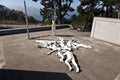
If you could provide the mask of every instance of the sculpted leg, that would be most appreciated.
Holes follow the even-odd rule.
[[[60,62],[65,62],[63,61],[64,57],[60,51],[59,50],[57,54],[60,58],[60,60],[59,58]]]
[[[65,63],[69,68],[69,71],[73,70],[72,69],[72,68],[69,62],[71,61],[68,59],[67,60],[66,58]]]
[[[77,45],[80,47],[88,48],[92,48],[92,47],[87,45],[81,44]]]
[[[72,63],[75,67],[76,68],[76,72],[79,72],[80,70],[74,58],[72,58]]]
[[[51,51],[45,54],[49,55],[54,52],[56,51],[54,50]]]

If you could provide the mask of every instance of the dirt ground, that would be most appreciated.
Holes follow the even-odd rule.
[[[51,37],[51,31],[45,31],[29,33],[32,39],[28,40],[27,38],[27,34],[19,34],[3,36],[0,36],[0,66],[4,66],[0,68],[2,70],[0,74],[5,70],[7,69],[7,75],[11,78],[9,75],[13,76],[11,77],[13,78],[8,80],[12,80],[58,80],[113,80],[117,77],[120,72],[120,46],[106,42],[90,38],[90,32],[78,32],[75,30],[64,29],[60,29],[56,31],[56,35],[55,37]],[[35,40],[37,39],[41,39],[54,40],[58,37],[62,37],[67,40],[69,40],[73,38],[80,41],[80,43],[92,46],[93,48],[91,49],[79,48],[79,50],[75,50],[74,53],[76,56],[81,69],[81,72],[79,73],[75,73],[75,71],[72,71],[70,72],[65,64],[60,62],[58,57],[53,53],[50,55],[46,55],[45,52],[46,54],[49,50],[45,48],[40,49],[35,46],[36,45]],[[23,74],[27,74],[26,76],[24,75],[23,77]],[[4,80],[4,77],[2,77],[3,79]],[[17,77],[14,76],[16,75]]]

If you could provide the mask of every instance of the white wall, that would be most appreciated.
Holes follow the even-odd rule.
[[[120,45],[120,19],[106,18],[95,17],[93,23],[92,28],[91,37],[94,38],[106,41],[113,43],[118,44]]]

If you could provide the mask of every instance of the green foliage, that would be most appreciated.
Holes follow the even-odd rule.
[[[56,9],[56,13],[55,14],[56,14],[56,18],[59,19],[57,21],[61,23],[63,23],[64,16],[66,15],[68,11],[73,12],[74,10],[71,6],[71,5],[73,1],[74,0],[33,0],[33,1],[37,2],[35,1],[40,1],[41,5],[45,6],[44,7],[40,9],[40,13],[43,17],[43,21],[47,19],[52,19],[54,17],[54,12]]]
[[[77,15],[75,14],[74,13],[71,17],[71,21],[77,20]]]
[[[33,16],[29,16],[28,18],[28,22],[31,23],[36,23],[37,22]]]
[[[66,18],[63,18],[63,24],[71,24],[71,20]]]
[[[48,20],[44,20],[44,25],[51,25],[53,23],[51,21],[53,20],[49,19]]]
[[[85,24],[85,22],[80,22],[74,21],[76,22],[72,22],[70,23],[74,26],[84,26]]]
[[[80,2],[80,4],[77,8],[77,12],[78,10],[79,15],[72,15],[71,18],[72,24],[77,25],[81,25],[79,22],[83,23],[82,22],[85,24],[85,28],[89,28],[87,27],[91,28],[92,26],[93,17],[97,16],[104,17],[117,18],[117,12],[118,14],[119,19],[120,17],[120,0],[79,0]]]
[[[16,10],[12,9],[12,10],[2,5],[0,5],[0,20],[3,20],[0,22],[4,22],[5,24],[5,19],[8,24],[9,22],[7,21],[10,21],[11,24],[15,23],[16,25],[17,21],[20,23],[25,23],[25,14],[21,11]],[[28,18],[29,23],[37,23],[37,20],[34,19],[34,17],[30,16]]]
[[[21,11],[15,11],[14,9],[10,10],[10,9],[2,5],[0,5],[0,20],[15,20],[23,22],[25,22],[25,20],[24,13]]]

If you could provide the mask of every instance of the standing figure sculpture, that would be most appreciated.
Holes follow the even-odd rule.
[[[55,29],[56,31],[55,26],[55,22],[56,21],[52,20],[52,29],[51,27],[52,31],[52,36],[55,36],[56,34]]]

